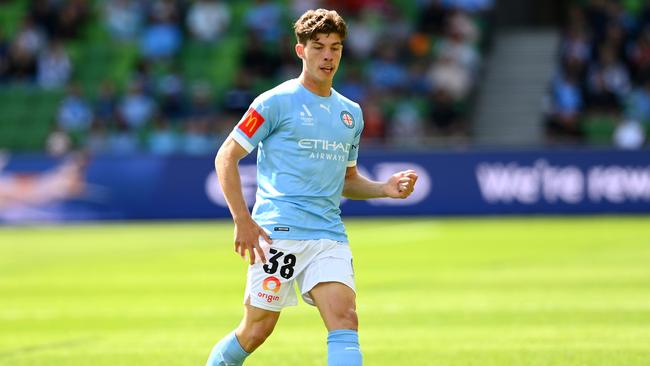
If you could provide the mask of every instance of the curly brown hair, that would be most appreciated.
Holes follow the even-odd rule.
[[[315,39],[316,35],[320,33],[324,34],[337,33],[343,41],[345,39],[347,32],[347,26],[344,20],[335,10],[320,9],[309,10],[302,15],[294,24],[294,31],[298,42],[306,46],[307,41]]]

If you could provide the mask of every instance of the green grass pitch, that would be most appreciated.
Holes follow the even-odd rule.
[[[361,326],[360,337],[366,365],[551,366],[650,366],[650,217],[628,217],[443,219],[429,218],[407,218],[379,220],[346,220],[354,254]],[[23,366],[121,366],[203,365],[211,346],[239,322],[246,266],[232,251],[232,225],[224,220],[211,222],[84,225],[80,226],[0,228],[0,365]],[[247,360],[246,365],[326,365],[325,330],[315,308],[304,304],[285,310],[273,336]]]

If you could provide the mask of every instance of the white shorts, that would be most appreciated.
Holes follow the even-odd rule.
[[[274,239],[272,246],[261,239],[261,245],[266,255],[267,265],[257,262],[248,268],[247,282],[244,303],[249,299],[251,305],[262,309],[279,312],[285,307],[297,305],[297,296],[294,287],[295,282],[305,302],[314,306],[313,300],[308,293],[320,282],[340,282],[355,290],[354,275],[351,250],[347,243],[327,239],[313,240],[290,240]]]

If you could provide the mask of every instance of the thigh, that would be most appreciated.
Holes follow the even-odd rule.
[[[309,293],[318,309],[327,329],[329,330],[346,329],[352,329],[356,330],[358,327],[358,321],[356,311],[356,293],[348,286],[338,282],[322,282],[315,286]]]
[[[279,319],[281,313],[279,312],[262,309],[251,305],[249,303],[244,306],[244,315],[239,328],[245,328],[251,330],[256,330],[265,333],[270,334],[273,330]]]
[[[319,253],[309,262],[304,270],[296,277],[296,281],[302,296],[305,302],[311,305],[316,305],[311,295],[311,290],[321,283],[338,283],[344,285],[354,294],[355,290],[354,272],[352,262],[352,254],[348,244],[329,240],[318,240],[320,248]]]

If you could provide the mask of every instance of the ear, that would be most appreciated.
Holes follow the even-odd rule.
[[[300,43],[297,43],[295,46],[295,51],[298,57],[302,59],[304,59],[304,45]]]

